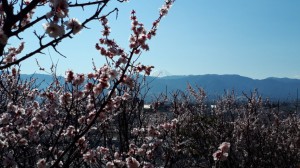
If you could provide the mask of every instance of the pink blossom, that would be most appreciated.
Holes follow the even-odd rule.
[[[20,145],[28,145],[28,141],[24,138],[23,138],[19,140]]]
[[[92,83],[88,82],[85,86],[85,91],[88,92],[92,90],[94,86]]]
[[[167,15],[168,12],[171,7],[171,6],[173,2],[173,0],[166,0],[166,2],[162,7],[160,10],[160,15],[163,16]]]
[[[136,18],[137,17],[133,16],[131,17],[133,21],[132,22],[132,26],[134,27],[138,25],[139,23],[136,19]]]
[[[80,124],[83,124],[84,123],[86,118],[83,116],[81,116],[78,120],[79,125]]]
[[[34,126],[38,126],[40,123],[36,117],[35,117],[31,119],[31,124]]]
[[[137,155],[144,155],[146,152],[146,150],[142,148],[138,148],[136,152]]]
[[[51,22],[49,23],[47,23],[43,24],[43,26],[46,32],[49,36],[50,37],[55,38],[63,36],[65,33],[64,27],[63,26],[59,26],[57,23]]]
[[[124,76],[123,80],[124,84],[131,88],[134,86],[134,82],[132,78],[128,76]]]
[[[88,73],[87,75],[88,79],[91,79],[95,77],[94,73]]]
[[[116,168],[117,167],[124,167],[125,165],[125,164],[122,160],[118,159],[114,159],[116,160],[113,160],[113,162]]]
[[[6,147],[8,147],[8,143],[7,140],[2,140],[4,141],[0,140],[0,149]]]
[[[71,93],[67,92],[65,93],[61,95],[60,95],[59,99],[61,104],[64,105],[68,104],[71,100],[72,98],[72,97]]]
[[[66,136],[73,137],[75,132],[75,127],[71,125],[69,126],[68,127],[65,133],[63,134]]]
[[[111,31],[110,32],[110,27],[106,26],[104,26],[104,30],[102,31],[102,35],[105,36],[109,36],[109,35]]]
[[[119,152],[115,152],[114,155],[115,160],[116,159],[120,159],[120,155]]]
[[[114,163],[112,162],[107,162],[106,165],[107,168],[114,168]]]
[[[24,4],[27,5],[33,0],[24,0]]]
[[[146,162],[141,163],[143,164],[143,168],[154,168],[154,165],[150,164],[152,163]]]
[[[76,34],[80,32],[82,28],[83,28],[81,24],[78,20],[79,19],[73,18],[68,21],[66,22],[65,23],[67,27],[67,29],[71,29],[73,34],[75,35]]]
[[[23,27],[30,23],[31,20],[34,13],[35,13],[32,9],[30,12],[26,14],[26,15],[21,22],[21,26],[23,26]]]
[[[160,10],[160,14],[163,16],[165,16],[168,12],[168,10],[166,6],[163,6]]]
[[[139,129],[137,128],[132,128],[134,129],[130,132],[135,136],[137,136],[139,133]]]
[[[224,153],[220,150],[217,150],[214,154],[213,152],[213,157],[215,161],[220,161],[218,160],[222,161],[226,160],[228,156],[228,153]]]
[[[96,162],[96,154],[94,150],[91,150],[87,151],[84,155],[83,153],[83,158],[85,162],[91,162],[92,163]]]
[[[2,61],[5,63],[10,63],[14,61],[16,61],[16,56],[21,53],[24,48],[24,42],[21,42],[21,43],[18,48],[12,47],[8,48],[8,52],[5,56],[4,60]],[[1,37],[1,32],[0,35]],[[0,42],[1,44],[1,40]]]
[[[145,44],[141,45],[141,48],[146,51],[150,50],[149,49],[149,45],[148,44]]]
[[[137,168],[141,165],[140,164],[136,159],[132,157],[128,157],[127,159],[126,157],[126,164],[128,168]]]
[[[103,112],[102,111],[99,115],[100,122],[101,121],[102,121],[106,119],[106,114]]]
[[[74,72],[70,70],[69,70],[66,72],[67,76],[66,81],[68,82],[72,82],[74,79]]]
[[[214,160],[219,161],[219,160],[222,161],[226,160],[229,155],[228,153],[230,148],[230,143],[226,142],[222,142],[224,143],[220,144],[219,149],[218,147],[219,151],[218,149],[214,154],[213,152],[213,156]]]
[[[219,148],[222,152],[227,153],[229,152],[230,147],[230,143],[226,142],[222,142],[224,143],[220,144]]]
[[[122,58],[121,56],[118,60],[119,63],[126,64],[127,62],[127,58],[122,56]]]
[[[118,72],[115,70],[110,70],[109,75],[110,75],[110,79],[114,79],[118,77]]]
[[[102,16],[99,20],[101,21],[102,25],[106,25],[108,23],[108,19],[104,16]]]
[[[55,14],[55,12],[53,11],[48,12],[46,14],[46,18],[48,18],[48,19],[54,16]]]
[[[100,83],[96,85],[93,89],[94,94],[96,95],[100,94],[103,90],[103,88],[101,84],[102,83]]]
[[[108,154],[109,150],[110,149],[100,146],[102,147],[97,147],[97,151],[102,154]]]
[[[153,157],[153,150],[148,150],[146,153],[146,155],[147,159],[151,160]]]
[[[7,124],[10,122],[10,118],[12,116],[8,113],[3,113],[0,119],[0,124]]]
[[[45,159],[41,159],[39,160],[38,160],[37,164],[37,168],[46,168],[46,160]]]
[[[84,82],[85,78],[84,74],[77,74],[74,80],[73,85],[80,85]]]
[[[131,97],[129,93],[127,92],[125,92],[122,97],[123,100],[127,100]]]
[[[85,137],[81,137],[77,142],[76,145],[81,147],[84,148],[86,147],[86,141]]]
[[[50,6],[53,7],[54,11],[55,9],[55,16],[60,18],[64,18],[64,17],[68,16],[69,11],[68,6],[69,8],[69,5],[67,1],[68,0],[50,0]]]

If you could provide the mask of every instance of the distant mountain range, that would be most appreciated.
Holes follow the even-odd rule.
[[[241,96],[243,92],[249,94],[253,91],[257,89],[259,94],[265,98],[269,98],[275,100],[288,100],[286,101],[296,100],[297,96],[297,88],[300,92],[300,79],[278,78],[268,78],[260,80],[250,78],[237,75],[211,75],[201,75],[179,76],[151,77],[147,77],[147,81],[149,82],[150,90],[148,96],[158,95],[158,94],[167,92],[169,93],[173,91],[180,90],[185,91],[188,83],[194,87],[197,86],[202,87],[206,92],[210,99],[214,99],[220,96],[224,95],[225,92],[231,92],[233,89],[236,95]],[[21,75],[21,79],[28,79],[31,77],[37,78],[37,83],[40,83],[40,88],[46,88],[47,85],[51,83],[53,77],[49,75],[39,74],[35,74],[33,75]],[[61,78],[62,82],[63,80],[62,76]]]
[[[249,94],[257,89],[259,95],[265,98],[269,98],[273,100],[286,100],[288,101],[297,99],[297,88],[300,92],[300,80],[296,79],[282,78],[268,78],[260,80],[250,78],[237,75],[211,75],[201,75],[179,76],[171,76],[152,78],[153,82],[149,85],[152,87],[149,94],[157,94],[163,92],[171,92],[177,90],[186,90],[188,84],[192,85],[193,87],[198,86],[204,89],[210,98],[214,99],[220,96],[224,95],[225,92],[230,92],[233,90],[237,96],[241,96],[243,93]]]

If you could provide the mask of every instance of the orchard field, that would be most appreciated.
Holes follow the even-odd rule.
[[[150,75],[154,65],[144,65],[137,61],[139,57],[151,47],[147,43],[156,36],[159,24],[169,11],[175,0],[165,0],[157,16],[149,28],[138,20],[138,13],[134,10],[129,14],[131,23],[131,33],[128,46],[120,46],[115,39],[110,37],[111,29],[109,22],[110,16],[118,13],[118,7],[109,11],[105,10],[107,6],[112,0],[100,0],[85,2],[69,0],[1,0],[0,5],[0,71],[0,167],[10,168],[83,167],[133,168],[176,167],[223,167],[227,168],[236,167],[300,167],[300,120],[297,108],[284,108],[280,105],[263,98],[256,91],[250,95],[244,94],[245,102],[237,101],[235,93],[228,93],[220,97],[212,107],[207,100],[205,91],[201,88],[192,88],[189,84],[186,91],[177,91],[159,96],[152,102],[151,109],[144,109],[144,100],[147,92],[141,91],[147,89],[147,81],[143,81],[144,77]],[[57,47],[67,39],[72,39],[80,32],[88,28],[87,24],[94,21],[99,23],[99,41],[95,41],[95,49],[107,61],[101,65],[91,64],[93,71],[89,73],[75,72],[71,70],[66,71],[63,81],[59,80],[55,63],[51,63],[50,73],[53,77],[53,81],[44,89],[39,89],[39,85],[34,78],[26,80],[21,80],[22,68],[21,63],[29,64],[28,59],[43,53],[45,49],[51,48],[60,55],[64,57]],[[33,30],[31,38],[37,39],[36,48],[25,49],[25,42],[33,39],[23,39],[21,34],[32,29],[41,29],[35,25],[43,23],[43,33]],[[86,14],[86,19],[81,22],[77,19],[76,13],[68,13],[74,9],[83,10],[93,5],[94,12]],[[46,12],[37,16],[35,10],[40,8]],[[36,63],[40,71],[49,71],[40,65],[38,61]],[[116,3],[124,4],[127,0],[115,0]],[[18,45],[9,43],[12,38],[16,41]]]

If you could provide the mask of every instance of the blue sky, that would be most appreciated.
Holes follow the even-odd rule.
[[[157,36],[150,41],[150,51],[142,54],[140,61],[147,65],[154,65],[156,72],[163,71],[173,75],[223,74],[237,74],[257,79],[262,79],[268,77],[279,77],[300,78],[300,0],[253,0],[249,1],[233,0],[177,0],[168,15],[164,18],[159,27]],[[51,49],[45,51],[46,55],[40,55],[26,61],[22,65],[22,73],[41,73],[35,65],[34,59],[37,58],[42,66],[48,69],[50,61],[50,54],[53,61],[58,63],[58,74],[64,74],[64,70],[71,69],[77,72],[81,72],[86,73],[92,70],[92,57],[99,67],[104,64],[103,58],[93,47],[100,37],[101,26],[99,22],[94,22],[87,25],[92,29],[84,30],[71,40],[65,40],[58,48],[67,58],[60,57]],[[126,4],[111,3],[106,10],[113,9],[116,5],[119,9],[119,16],[116,21],[115,15],[110,15],[110,24],[112,31],[112,35],[121,46],[127,47],[130,33],[130,11],[135,8],[138,19],[144,23],[149,28],[158,15],[158,10],[163,2],[162,0],[132,0]],[[80,11],[71,11],[70,17],[79,17],[79,20],[83,20],[84,13]],[[34,38],[31,33],[23,35],[24,37],[31,38],[30,42],[26,42],[27,47],[34,47]],[[35,28],[42,32],[42,26]]]

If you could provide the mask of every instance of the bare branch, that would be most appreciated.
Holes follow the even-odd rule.
[[[75,4],[69,4],[69,7],[80,7],[84,8],[85,6],[96,5],[94,4],[99,4],[104,3],[109,1],[107,0],[101,0],[103,1],[98,1],[83,3],[78,3],[77,0]]]
[[[31,22],[30,23],[25,25],[26,26],[20,27],[19,28],[19,29],[15,31],[14,30],[11,34],[11,36],[16,36],[20,33],[27,29],[27,28],[31,27],[40,21],[44,19],[46,19],[46,15],[42,15],[44,16],[39,17],[35,20]]]
[[[14,25],[17,21],[21,21],[24,17],[25,18],[26,15],[30,12],[37,6],[40,1],[41,0],[33,0],[27,5],[26,6],[26,7],[20,11],[17,15],[15,15],[13,22]]]
[[[56,49],[56,45],[54,44],[53,43],[52,47],[55,51],[56,52],[63,57],[66,58],[66,56],[64,55]]]

